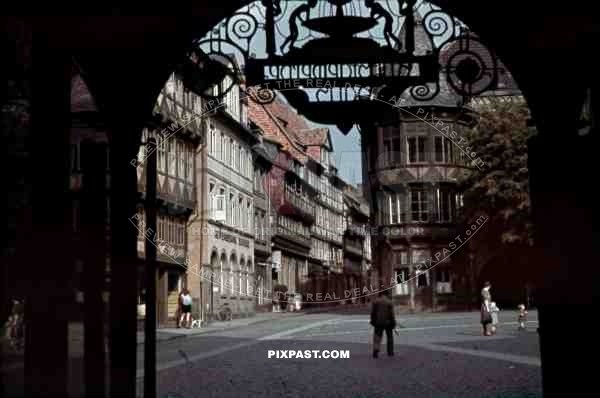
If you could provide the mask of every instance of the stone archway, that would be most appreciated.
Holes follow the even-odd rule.
[[[219,308],[222,304],[222,301],[228,293],[228,280],[230,268],[230,264],[227,258],[225,251],[223,251],[220,258],[219,281],[219,294],[220,298],[219,303]]]
[[[545,393],[557,392],[561,383],[582,389],[594,380],[585,368],[574,366],[564,369],[561,363],[579,364],[577,354],[587,351],[594,340],[587,330],[570,331],[562,326],[565,312],[587,317],[594,309],[585,305],[592,301],[592,281],[598,272],[590,265],[598,263],[597,247],[598,238],[590,224],[598,215],[588,180],[593,180],[595,136],[579,139],[572,137],[580,95],[586,86],[598,84],[594,71],[597,66],[590,44],[598,41],[591,3],[577,2],[578,16],[563,16],[564,6],[537,2],[506,1],[491,14],[487,4],[473,0],[457,2],[434,0],[436,4],[452,11],[476,31],[492,47],[497,50],[527,96],[542,137],[531,144],[530,154],[533,203],[540,248],[546,253],[544,264],[535,264],[549,289],[546,295],[547,307],[541,314],[542,325],[547,325],[542,340]],[[114,308],[111,347],[114,370],[111,378],[115,392],[131,392],[135,376],[135,327],[125,314],[134,313],[135,298],[126,292],[134,279],[126,267],[135,257],[135,233],[126,221],[135,208],[134,176],[125,165],[137,152],[137,133],[169,71],[169,65],[177,58],[191,37],[192,28],[206,32],[220,19],[234,11],[243,2],[231,1],[218,8],[208,8],[196,2],[189,7],[173,5],[172,11],[185,13],[186,18],[166,17],[158,10],[156,17],[91,17],[76,19],[67,17],[56,20],[29,19],[48,41],[37,57],[37,68],[47,75],[36,76],[37,89],[33,101],[53,108],[34,112],[42,127],[31,127],[31,133],[36,139],[31,168],[45,171],[46,181],[34,180],[33,185],[38,189],[47,187],[46,195],[60,197],[63,191],[63,172],[56,162],[66,153],[60,140],[46,132],[61,130],[61,122],[67,119],[54,94],[61,91],[60,65],[65,59],[50,50],[61,48],[76,54],[75,49],[90,49],[77,57],[88,76],[90,89],[107,117],[115,147],[110,162],[116,170],[122,168],[123,173],[116,173],[113,183],[122,198],[111,213],[113,232],[113,301],[124,309]],[[28,246],[18,247],[16,255],[9,250],[5,255],[11,265],[24,263],[43,272],[47,253],[64,246],[60,238],[49,240],[62,220],[58,218],[31,220],[25,215],[21,224],[24,230],[35,230],[45,237],[36,246],[36,254],[21,256]],[[38,356],[31,359],[40,374],[49,373],[64,364],[61,326],[56,326],[54,314],[48,314],[45,333],[35,337],[42,343],[52,337],[57,351],[47,359]],[[30,380],[33,385],[44,385],[58,395],[64,395],[63,376],[59,374],[51,384],[42,383],[42,378]],[[36,214],[52,214],[57,203],[32,202]],[[21,179],[16,178],[8,183],[5,192],[22,191]],[[10,37],[14,34],[12,19],[4,17],[0,23]],[[568,287],[567,294],[552,296],[552,287],[561,282]],[[21,233],[15,225],[6,223],[6,228],[17,235]],[[158,56],[142,66],[150,50]],[[51,295],[44,289],[39,289],[40,301]],[[15,65],[28,65],[12,60],[12,47],[5,52]],[[1,157],[10,163],[14,156],[13,152]],[[14,271],[5,270],[8,280],[15,276]],[[563,163],[555,162],[555,154],[561,154]],[[11,38],[7,43],[26,43]],[[555,95],[548,95],[548,85],[554,90]],[[47,277],[58,280],[58,273]],[[566,182],[557,186],[555,179]]]
[[[220,261],[218,253],[217,248],[213,248],[210,259],[210,280],[207,285],[209,290],[205,294],[204,300],[205,304],[206,313],[212,315],[215,310],[215,299],[219,298],[214,296],[216,296],[215,289],[219,284],[220,266]]]

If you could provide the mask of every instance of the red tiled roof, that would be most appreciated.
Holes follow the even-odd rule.
[[[326,144],[328,140],[328,128],[312,128],[314,129],[304,130],[300,131],[299,134],[302,138],[305,145],[310,146],[320,146]]]
[[[263,132],[265,137],[282,145],[282,150],[288,152],[297,160],[303,163],[305,162],[307,155],[304,149],[298,141],[296,136],[290,128],[290,121],[296,125],[300,122],[297,120],[292,120],[289,116],[294,110],[286,110],[285,107],[290,107],[285,104],[276,100],[272,103],[263,105],[256,102],[250,98],[248,102],[248,115],[251,121],[255,123]],[[286,115],[289,119],[283,119]],[[282,125],[287,122],[287,126]]]
[[[301,116],[289,105],[284,102],[277,96],[272,103],[266,105],[266,108],[276,117],[282,122],[286,131],[298,144],[303,145],[304,143],[303,138],[297,133],[301,130],[305,130],[310,129],[310,127],[305,119]]]

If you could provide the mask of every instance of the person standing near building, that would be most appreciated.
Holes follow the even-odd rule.
[[[491,295],[490,291],[491,287],[491,284],[488,280],[484,285],[484,286],[481,292],[481,297],[482,301],[481,308],[481,320],[483,331],[483,335],[490,336],[491,334],[489,330],[489,326],[492,321],[491,310],[490,312],[491,299]]]
[[[383,332],[385,329],[388,356],[393,356],[393,331],[396,325],[396,323],[393,304],[389,297],[389,291],[386,290],[379,293],[379,297],[375,301],[372,306],[370,324],[374,327],[373,350],[373,357],[377,359],[380,348]]]
[[[490,310],[492,319],[491,328],[491,334],[496,334],[497,329],[499,322],[499,309],[495,302],[491,302],[490,306]]]
[[[520,304],[518,307],[519,311],[518,322],[519,326],[518,330],[525,330],[526,328],[527,316],[528,312],[524,304]]]
[[[183,327],[191,328],[191,316],[192,298],[187,288],[184,288],[181,296],[182,308],[182,314],[180,319],[180,323],[184,325]],[[185,318],[185,324],[183,323]]]

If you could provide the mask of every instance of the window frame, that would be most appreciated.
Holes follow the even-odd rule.
[[[425,186],[412,186],[409,191],[410,193],[410,207],[411,221],[417,223],[427,223],[431,219],[430,210],[430,203],[431,199],[429,193]],[[418,197],[417,200],[413,198],[416,193]],[[415,210],[415,204],[416,204],[419,209]],[[415,215],[419,215],[416,217]]]

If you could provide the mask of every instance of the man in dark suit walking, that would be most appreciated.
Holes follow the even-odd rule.
[[[379,296],[372,305],[371,318],[370,323],[374,328],[373,351],[373,357],[377,359],[380,347],[384,329],[386,333],[387,350],[388,356],[393,356],[393,333],[396,323],[393,304],[389,296],[389,290],[379,292]]]

